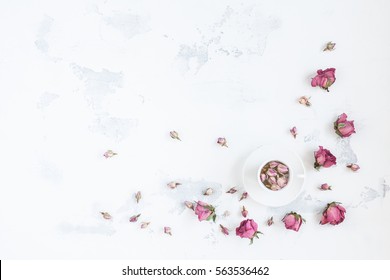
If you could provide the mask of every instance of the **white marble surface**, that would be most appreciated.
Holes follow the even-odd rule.
[[[0,258],[152,259],[208,259],[212,258],[225,259],[386,259],[390,258],[390,192],[390,109],[389,79],[390,53],[390,1],[253,1],[194,1],[135,1],[131,0],[23,1],[0,1],[0,135],[2,150],[0,165]],[[238,195],[223,194],[228,188],[237,185],[242,190],[241,171],[244,158],[257,147],[270,142],[288,145],[302,157],[308,174],[303,195],[291,205],[275,209],[264,207],[249,199],[244,204],[265,234],[251,246],[233,234],[225,238],[219,231],[219,222],[233,230],[240,221]],[[211,185],[217,192],[207,200],[217,205],[218,215],[227,209],[233,214],[228,218],[221,218],[217,224],[197,221],[196,216],[182,206],[183,200],[202,198],[201,191]],[[348,209],[345,222],[335,227],[318,225],[322,208],[333,200],[340,201]],[[328,148],[338,157],[338,166],[318,172],[313,169],[313,152],[320,144]],[[335,66],[337,80],[328,93],[309,85],[316,70]],[[357,133],[343,141],[333,132],[332,123],[343,111],[355,120]],[[280,220],[286,211],[299,211],[308,220],[298,233],[285,230]],[[128,217],[141,212],[140,221],[151,221],[149,228],[141,231],[138,224],[129,224]],[[311,96],[312,108],[305,108],[295,100],[303,95]],[[330,40],[337,42],[336,49],[333,53],[322,53],[323,45]],[[359,163],[362,169],[355,174],[343,166],[350,161]],[[164,186],[173,179],[184,184],[173,192]],[[229,143],[229,148],[220,148],[214,141],[224,135]],[[317,187],[326,181],[335,188],[330,192],[320,192]],[[102,220],[98,211],[109,211],[114,217],[113,221]],[[109,148],[120,154],[107,160],[101,155]],[[296,125],[300,133],[295,141],[289,134],[289,128]],[[142,190],[143,198],[138,206],[132,197],[137,190]],[[180,132],[181,142],[170,139],[169,130]],[[269,216],[274,216],[277,224],[268,228],[264,223]],[[172,226],[173,236],[163,235],[162,227]]]

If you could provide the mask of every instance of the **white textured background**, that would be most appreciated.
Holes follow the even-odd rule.
[[[390,170],[390,94],[389,90],[390,48],[390,1],[253,1],[205,1],[140,1],[126,0],[86,1],[0,1],[0,7],[0,258],[18,258],[177,259],[201,258],[236,259],[297,259],[390,258],[389,180]],[[248,199],[244,204],[265,234],[251,246],[233,234],[225,238],[219,231],[219,222],[233,230],[240,221],[238,195],[223,194],[227,189],[237,184],[242,191],[241,171],[244,160],[257,146],[271,142],[289,145],[302,157],[308,174],[304,194],[290,206],[274,209],[261,206]],[[211,185],[217,192],[207,200],[218,205],[218,215],[229,209],[232,215],[215,224],[197,221],[196,216],[182,206],[182,201],[202,198],[201,191]],[[340,201],[348,209],[345,222],[335,227],[318,225],[322,208],[333,200]],[[317,173],[313,167],[313,152],[320,144],[328,148],[338,157],[338,166]],[[343,141],[333,132],[332,123],[343,111],[355,120],[357,133]],[[316,70],[335,66],[337,80],[328,93],[309,84]],[[285,230],[280,220],[287,211],[299,211],[308,220],[298,233]],[[141,212],[140,221],[151,221],[149,228],[141,230],[138,224],[128,223],[128,217]],[[311,96],[312,108],[306,108],[295,101],[302,95]],[[337,43],[335,52],[325,53],[321,50],[329,39]],[[219,147],[215,142],[218,136],[225,136],[229,142],[229,149]],[[362,168],[354,174],[344,166],[347,162],[357,162]],[[317,187],[325,181],[334,187],[333,192],[320,192]],[[183,182],[181,188],[171,191],[165,185],[172,180]],[[119,156],[106,160],[102,155],[108,148],[118,152]],[[103,221],[98,211],[109,211],[114,217],[113,221]],[[168,133],[174,129],[179,132],[183,142],[171,140]],[[139,206],[134,203],[133,194],[142,190],[143,198]],[[299,134],[295,141],[289,134],[289,127],[298,126]],[[165,225],[172,226],[173,237],[161,233]],[[277,224],[268,228],[264,224],[273,215]]]

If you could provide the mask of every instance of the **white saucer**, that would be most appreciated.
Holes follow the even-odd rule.
[[[302,162],[299,156],[291,150],[283,146],[273,145],[264,145],[252,152],[247,159],[243,168],[243,181],[244,187],[252,199],[264,205],[274,207],[278,207],[286,205],[296,199],[303,189],[305,176],[305,170]],[[290,177],[287,186],[282,189],[277,191],[273,191],[267,188],[259,182],[258,176],[259,172],[259,168],[268,162],[274,160],[282,162],[288,166],[290,170]]]

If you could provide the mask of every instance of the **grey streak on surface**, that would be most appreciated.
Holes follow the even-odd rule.
[[[47,53],[49,49],[49,44],[46,39],[47,34],[51,31],[52,25],[54,21],[54,19],[46,15],[45,15],[43,19],[40,24],[40,26],[36,35],[35,45],[39,51],[40,50],[43,53]]]
[[[44,92],[39,98],[39,99],[37,103],[37,108],[42,111],[52,104],[53,101],[59,98],[59,95],[52,93],[48,92]]]
[[[337,156],[337,163],[339,164],[343,164],[345,165],[351,163],[356,163],[358,159],[356,155],[352,149],[350,143],[350,139],[348,138],[342,138],[340,137],[337,142],[335,152]]]

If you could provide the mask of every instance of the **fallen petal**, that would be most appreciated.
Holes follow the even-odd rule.
[[[239,201],[243,201],[242,200],[247,198],[248,197],[248,193],[246,192],[245,192],[241,195],[241,199],[240,197]]]
[[[303,96],[299,98],[298,101],[299,103],[308,107],[311,106],[310,100],[309,102],[310,97]]]
[[[273,216],[267,220],[267,225],[270,226],[274,224],[273,217]]]
[[[323,51],[333,51],[335,47],[336,43],[334,43],[330,41],[330,42],[327,43],[325,49],[324,47]]]

